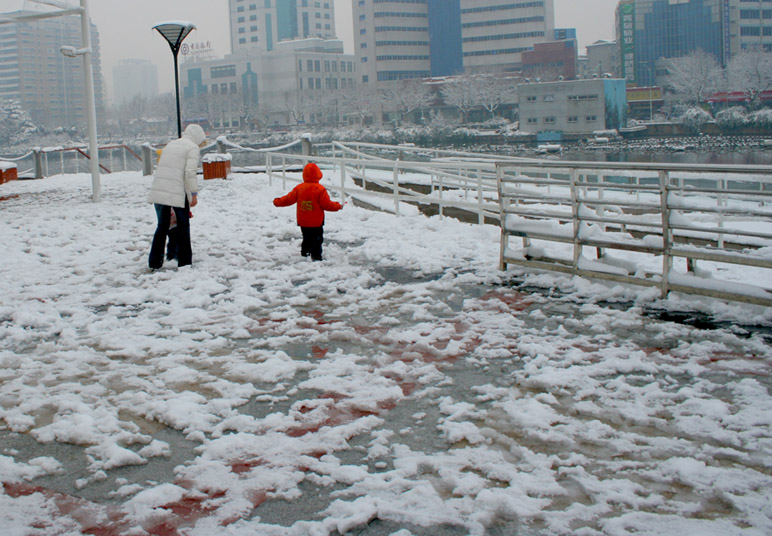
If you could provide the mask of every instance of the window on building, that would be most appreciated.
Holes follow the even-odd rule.
[[[530,102],[535,102],[537,101],[537,97],[535,96],[526,96],[526,102],[532,103]]]
[[[314,61],[315,71],[317,72],[321,72],[321,60],[316,60]]]
[[[570,116],[567,118],[567,122],[570,123],[578,123],[579,119],[578,116]]]
[[[229,88],[231,94],[237,93],[238,91],[236,82],[231,82]]]
[[[527,124],[532,125],[539,123],[537,118],[528,118],[527,120]]]
[[[232,77],[236,76],[236,68],[235,64],[231,64],[233,65],[228,65],[213,67],[210,70],[210,74],[211,78],[215,78]]]
[[[303,65],[302,60],[298,60],[298,71],[301,72],[303,71]]]
[[[598,116],[596,115],[590,115],[586,116],[586,121],[589,122],[594,122],[598,120]]]
[[[362,82],[364,83],[368,83],[369,81],[369,76],[367,75],[363,75],[362,78]]]
[[[555,124],[556,120],[555,117],[550,116],[544,118],[544,123],[547,124]]]
[[[553,102],[554,100],[554,95],[550,94],[546,94],[548,95],[544,95],[543,100],[545,102]]]
[[[313,60],[307,60],[307,71],[311,72],[314,70],[313,67]]]
[[[237,22],[240,23],[244,23],[245,21],[245,17],[241,16],[237,18]]]
[[[250,39],[250,41],[254,43],[257,42],[258,42],[258,36],[252,36]]]

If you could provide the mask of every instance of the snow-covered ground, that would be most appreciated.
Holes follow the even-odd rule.
[[[156,216],[145,198],[151,179],[129,172],[103,176],[103,202],[90,202],[90,175],[72,175],[0,186],[0,436],[0,521],[3,535],[324,535],[329,534],[490,535],[767,535],[772,533],[771,310],[675,296],[661,303],[649,290],[604,285],[575,278],[498,272],[499,228],[417,215],[397,217],[348,205],[327,217],[324,262],[301,259],[293,209],[274,209],[270,200],[284,191],[261,175],[236,175],[228,181],[206,181],[192,220],[194,265],[178,270],[174,262],[151,274],[146,261]],[[713,314],[717,324],[672,321],[682,309]]]

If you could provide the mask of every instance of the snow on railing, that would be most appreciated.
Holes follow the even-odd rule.
[[[660,288],[662,296],[675,291],[772,306],[772,171],[768,167],[535,161],[521,164],[497,163],[501,229],[500,267],[505,270],[509,264]],[[740,283],[719,280],[725,265],[745,266],[749,274],[747,282]],[[515,248],[510,245],[510,237],[521,237],[523,247]],[[570,256],[557,244],[570,244]],[[593,248],[595,259],[587,255]]]

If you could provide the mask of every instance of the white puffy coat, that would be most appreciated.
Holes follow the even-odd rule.
[[[198,183],[197,172],[200,156],[200,144],[204,142],[207,136],[199,125],[192,124],[185,129],[181,138],[171,141],[162,151],[155,173],[154,178],[148,198],[148,202],[177,207],[184,207],[186,198],[191,203],[193,194],[198,192]]]

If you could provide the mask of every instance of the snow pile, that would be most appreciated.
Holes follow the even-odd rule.
[[[0,280],[0,472],[3,482],[0,509],[4,529],[12,534],[210,534],[317,535],[362,531],[370,524],[392,534],[628,534],[767,534],[772,532],[772,407],[769,339],[748,328],[701,329],[645,315],[642,306],[654,298],[646,291],[548,275],[521,276],[531,288],[558,288],[570,294],[525,293],[506,285],[497,269],[500,229],[417,215],[397,217],[348,205],[326,218],[324,262],[301,259],[294,210],[276,210],[270,200],[284,192],[261,175],[235,175],[228,181],[206,181],[192,220],[194,266],[177,269],[174,262],[151,274],[145,266],[156,216],[144,200],[151,178],[128,172],[103,176],[103,203],[91,204],[88,174],[4,184],[0,241],[5,276]],[[716,313],[770,322],[770,311],[709,302]],[[599,300],[631,300],[624,310],[598,305]],[[677,306],[689,299],[675,297],[661,306]]]

